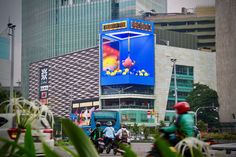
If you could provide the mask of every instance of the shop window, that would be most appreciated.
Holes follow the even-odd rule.
[[[128,117],[129,120],[127,121],[132,122],[136,122],[136,114],[134,113],[130,113],[129,112]]]

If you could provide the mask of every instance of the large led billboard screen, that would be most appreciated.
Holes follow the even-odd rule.
[[[125,19],[128,21],[122,20],[120,23],[119,21],[103,23],[101,27],[104,28],[100,30],[100,59],[101,85],[108,85],[129,84],[154,85],[155,81],[154,66],[154,42],[153,25],[149,22],[132,19]],[[139,26],[143,26],[145,29],[141,29]],[[135,23],[136,25],[132,24]]]

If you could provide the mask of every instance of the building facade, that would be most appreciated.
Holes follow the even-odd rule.
[[[153,9],[161,12],[166,10],[166,0],[152,1],[148,2],[139,0],[22,0],[22,79],[22,85],[23,95],[27,97],[28,93],[29,85],[28,86],[29,79],[28,75],[30,63],[66,54],[82,49],[92,47],[98,45],[99,37],[99,23],[102,21],[116,19],[120,17],[135,16],[137,8],[144,10],[151,10]]]
[[[10,85],[10,65],[11,67],[10,58],[10,42],[8,37],[7,34],[0,34],[0,82],[1,86],[5,87],[9,87]]]
[[[159,28],[160,29],[168,30],[178,32],[190,34],[196,36],[197,36],[197,48],[200,49],[208,51],[216,51],[215,44],[215,9],[212,7],[198,7],[200,8],[195,8],[195,11],[190,13],[185,9],[184,8],[182,13],[178,13],[158,14],[151,14],[144,18],[146,20],[153,21],[155,24],[155,28],[158,33]]]
[[[156,100],[155,105],[158,104],[157,107],[159,112],[159,118],[162,120],[166,119],[171,120],[173,116],[175,116],[171,109],[174,102],[173,90],[174,88],[173,77],[173,62],[171,62],[171,59],[176,59],[177,88],[178,98],[179,102],[185,100],[186,94],[191,91],[192,87],[192,83],[200,83],[208,85],[212,89],[216,90],[216,72],[215,53],[201,51],[174,47],[160,45],[156,45],[156,51],[155,55],[156,63],[156,77],[157,81],[155,93],[156,93]]]
[[[94,46],[98,44],[98,32],[99,22],[102,21],[111,19],[115,16],[113,9],[115,1],[111,0],[86,1],[76,0],[29,0],[23,0],[22,3],[22,86],[23,94],[27,97],[29,85],[28,87],[29,78],[28,75],[29,68],[29,64],[33,62],[73,52],[73,51]]]
[[[157,29],[159,30],[155,32],[156,36],[156,43],[162,45],[166,45],[176,47],[191,49],[198,49],[197,44],[197,36],[190,34],[183,33],[171,31],[161,29]]]
[[[211,89],[216,89],[216,80],[215,57],[215,53],[204,52],[197,50],[186,49],[160,45],[155,45],[155,84],[153,88],[147,88],[147,86],[143,86],[129,87],[133,85],[125,87],[121,91],[119,87],[115,86],[116,90],[109,89],[109,95],[104,94],[99,97],[99,51],[98,47],[86,49],[62,56],[35,62],[30,65],[30,70],[29,95],[30,99],[39,99],[40,95],[40,69],[48,66],[48,104],[52,109],[56,116],[67,116],[71,111],[76,112],[79,107],[88,108],[100,106],[99,108],[110,109],[108,103],[118,104],[118,102],[122,102],[120,108],[112,106],[112,108],[120,111],[122,116],[122,121],[129,124],[139,123],[139,125],[143,124],[151,126],[157,124],[160,120],[169,119],[173,116],[173,112],[167,110],[168,102],[171,97],[169,93],[172,88],[171,77],[172,79],[173,63],[169,60],[173,58],[177,59],[176,65],[181,69],[179,74],[177,74],[178,82],[182,83],[181,88],[177,88],[179,93],[184,89],[191,88],[191,81],[195,83],[201,82],[200,83],[208,85]],[[190,83],[184,84],[186,80],[190,80]],[[130,93],[130,91],[136,91],[136,93]],[[179,100],[183,100],[179,94]],[[101,101],[108,100],[104,103]]]
[[[126,17],[130,17],[139,16],[143,14],[145,12],[165,13],[167,12],[167,0],[148,0],[150,1],[142,0],[118,0],[119,4],[119,17],[121,18]]]
[[[235,90],[236,86],[235,80],[236,74],[236,55],[235,51],[236,47],[235,43],[236,39],[236,32],[234,28],[236,27],[236,1],[232,0],[228,0],[224,1],[216,0],[216,49],[217,47],[216,56],[217,78],[217,85],[219,100],[219,106],[220,121],[225,128],[225,130],[232,131],[230,132],[235,132],[236,128],[236,107],[235,103],[236,99],[236,94]]]

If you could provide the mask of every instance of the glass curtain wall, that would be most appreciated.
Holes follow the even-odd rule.
[[[194,75],[193,74],[193,68],[192,66],[188,66],[176,65],[176,74],[177,88],[177,92],[178,102],[181,101],[185,101],[185,98],[189,95],[187,94],[193,90]],[[167,105],[167,110],[173,110],[173,105],[175,104],[175,100],[174,89],[175,89],[174,82],[174,72],[172,69],[172,74],[170,86]]]
[[[103,21],[110,20],[114,17],[117,17],[117,15],[112,15],[118,12],[112,12],[112,7],[117,9],[117,5],[111,5],[116,2],[113,0],[22,0],[22,87],[24,96],[27,97],[28,95],[28,71],[29,64],[33,62],[58,56],[63,55],[68,53],[86,48],[92,47],[98,44],[99,23]]]

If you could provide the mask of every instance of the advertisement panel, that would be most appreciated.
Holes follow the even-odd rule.
[[[39,78],[40,76],[39,85],[39,99],[41,103],[45,105],[46,104],[48,104],[48,67],[46,66],[47,67],[43,67],[39,69],[40,73]]]
[[[124,20],[106,23],[102,23],[100,33],[100,61],[101,85],[110,85],[127,84],[154,85],[155,81],[154,64],[154,41],[153,26],[150,22],[132,19],[127,19],[126,23]]]

